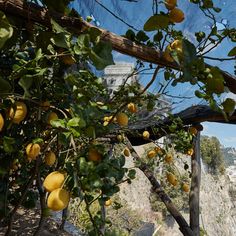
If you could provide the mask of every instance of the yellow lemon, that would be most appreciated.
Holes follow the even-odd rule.
[[[15,101],[15,106],[10,108],[9,115],[9,116],[13,123],[19,124],[20,122],[24,120],[27,114],[27,105],[26,107],[25,103],[17,101],[16,103]]]
[[[52,166],[55,162],[56,160],[56,156],[54,152],[50,151],[46,153],[45,158],[45,162],[48,166]]]
[[[31,143],[27,145],[26,148],[26,153],[28,160],[36,160],[36,158],[39,154],[40,152],[40,148],[39,144],[35,144]]]
[[[155,150],[156,154],[162,155],[163,153],[162,148],[158,146],[156,146],[154,150]]]
[[[148,152],[147,157],[149,158],[153,158],[157,155],[156,154],[155,150],[152,150]]]
[[[177,0],[165,0],[165,7],[169,10],[171,10],[175,8],[177,4]]]
[[[184,19],[185,17],[183,11],[177,8],[175,8],[171,10],[169,14],[169,17],[170,21],[174,22],[175,23],[181,23]]]
[[[110,206],[112,203],[111,199],[107,199],[109,200],[105,201],[105,206]]]
[[[119,134],[118,136],[117,134],[117,138],[118,142],[123,142],[124,140],[124,136]]]
[[[167,154],[164,159],[167,164],[168,162],[168,164],[172,162],[173,162],[173,156],[171,154]]]
[[[69,202],[70,196],[69,192],[64,189],[58,188],[54,190],[49,194],[47,201],[47,204],[48,208],[53,210],[54,211],[59,211],[64,209],[68,206]]]
[[[192,156],[194,152],[194,150],[195,149],[191,148],[187,151],[187,155],[188,155]]]
[[[167,176],[167,181],[174,186],[176,186],[178,183],[178,181],[175,175],[171,173],[167,173],[166,178]]]
[[[41,103],[41,106],[44,111],[45,111],[49,110],[50,106],[51,105],[49,101],[45,101]]]
[[[99,151],[94,148],[91,148],[88,153],[88,160],[91,161],[97,162],[101,161],[102,157],[101,153],[97,152]]]
[[[172,50],[170,45],[167,45],[167,46],[163,54],[164,59],[169,62],[174,62],[174,60],[171,55],[171,50]]]
[[[1,113],[0,114],[0,131],[2,131],[4,124],[4,119]]]
[[[119,113],[116,115],[117,123],[121,126],[127,126],[128,124],[128,120],[129,120],[127,115],[124,113]]]
[[[65,175],[62,173],[58,171],[55,171],[53,172],[48,175],[47,176],[44,181],[43,184],[44,187],[47,192],[51,192],[56,189],[60,188],[63,184],[65,180]]]
[[[132,113],[136,113],[137,111],[137,106],[133,103],[129,103],[127,106],[128,110]]]
[[[51,122],[51,121],[59,119],[58,118],[58,117],[56,113],[54,112],[50,112],[48,115],[47,120],[47,124],[49,124],[50,126]]]
[[[198,131],[195,127],[190,127],[189,130],[190,134],[196,136]]]
[[[128,157],[130,156],[130,152],[128,148],[125,148],[124,150],[124,154],[127,158]]]
[[[182,190],[185,192],[189,192],[190,188],[188,184],[186,183],[185,182],[182,186]]]
[[[142,135],[144,139],[149,139],[150,135],[151,134],[147,131],[144,131]]]

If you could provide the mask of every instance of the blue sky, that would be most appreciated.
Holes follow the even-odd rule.
[[[141,29],[146,20],[152,15],[152,0],[139,0],[138,4],[120,0],[98,0],[117,15],[136,28]],[[92,14],[101,27],[110,30],[110,31],[120,35],[125,34],[128,28],[129,27],[111,15],[100,6],[93,0],[79,1],[81,0],[75,0],[73,7],[75,8],[84,16]],[[189,0],[183,0],[179,1],[179,6],[185,13],[185,21],[177,26],[183,31],[186,37],[190,40],[194,40],[194,32],[202,30],[208,33],[211,28],[211,22],[206,18],[203,15],[195,5],[189,3]],[[202,134],[210,136],[216,136],[224,146],[231,146],[236,148],[236,125],[232,125],[206,122],[203,124],[204,128]],[[224,9],[221,12],[217,17],[217,21],[220,22],[225,19],[227,19],[227,24],[232,27],[236,27],[236,22],[235,17],[236,7],[235,0],[214,0],[215,5]],[[189,84],[184,84],[174,88],[170,88],[170,92],[175,95],[193,96],[195,88]],[[213,56],[226,57],[230,48],[230,42],[225,40],[225,43],[213,50],[209,56]],[[224,62],[208,61],[209,64],[218,66],[222,69],[231,73],[233,73],[233,62]],[[177,112],[189,106],[198,104],[200,101],[195,98],[186,100],[177,106]],[[114,61],[125,61],[130,62],[135,61],[135,59],[121,54],[114,51]],[[141,75],[141,83],[146,84],[152,75]],[[157,83],[151,87],[151,91],[154,92],[157,85]],[[225,96],[236,98],[236,95],[228,94]],[[158,81],[162,80],[162,76],[159,76]]]

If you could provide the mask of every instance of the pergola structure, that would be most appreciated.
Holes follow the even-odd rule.
[[[155,193],[159,196],[179,225],[180,231],[187,236],[198,236],[200,231],[199,222],[199,200],[200,178],[201,171],[200,160],[200,132],[202,128],[200,123],[205,121],[225,123],[236,124],[236,111],[227,122],[221,113],[214,111],[207,106],[193,106],[175,115],[176,117],[180,117],[182,120],[184,125],[197,127],[198,131],[194,141],[194,147],[195,151],[191,160],[192,175],[190,197],[189,201],[190,209],[190,224],[188,224],[181,214],[176,208],[148,167],[143,162],[139,167],[147,177],[152,185]],[[55,19],[58,23],[69,31],[75,34],[80,34],[88,28],[95,27],[79,18],[65,16],[61,14],[49,11],[35,4],[27,3],[22,0],[0,0],[0,10],[8,15],[12,15],[18,17],[27,21],[31,21],[45,26],[51,28],[50,18]],[[103,29],[99,28],[102,33],[101,38],[102,40],[110,42],[113,49],[119,52],[139,59],[148,62],[156,64],[160,67],[169,67],[176,70],[182,70],[176,63],[170,63],[163,58],[162,53],[153,48],[145,46],[139,45],[125,38]],[[163,136],[170,131],[160,132],[157,134],[152,132],[152,128],[156,126],[160,127],[161,126],[165,127],[171,121],[167,118],[160,121],[152,120],[145,120],[139,121],[139,124],[135,123],[131,124],[127,133],[127,144],[135,159],[140,159],[140,158],[131,145],[139,145],[148,142],[132,131],[138,131],[140,134],[144,129],[149,130],[151,135],[150,139],[154,140]],[[236,78],[224,71],[221,72],[225,80],[225,84],[231,92],[236,94]]]

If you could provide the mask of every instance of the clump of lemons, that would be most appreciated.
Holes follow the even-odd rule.
[[[45,161],[46,165],[51,166],[55,163],[56,159],[56,154],[52,151],[50,151],[46,153],[45,157]]]
[[[36,159],[40,152],[40,148],[41,149],[39,144],[35,143],[29,143],[26,147],[26,152],[27,158],[29,161],[33,160],[37,160]]]
[[[167,46],[164,52],[163,56],[165,59],[166,60],[170,62],[174,62],[174,60],[171,54],[174,52],[176,53],[179,60],[182,60],[183,54],[182,40],[177,39],[175,40],[170,44],[168,45]]]
[[[128,123],[129,119],[127,115],[125,113],[121,112],[117,114],[116,117],[117,123],[121,126],[128,126]]]
[[[170,10],[169,14],[169,18],[171,22],[176,23],[181,23],[185,18],[184,12],[180,9],[179,8],[175,8],[171,10]]]
[[[18,124],[25,119],[25,118],[27,114],[27,107],[25,103],[24,102],[16,101],[13,108],[13,106],[12,106],[9,111],[9,118],[11,119],[13,123]]]

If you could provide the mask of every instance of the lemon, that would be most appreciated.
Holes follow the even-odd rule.
[[[174,186],[176,186],[178,183],[178,181],[175,175],[171,173],[167,173],[166,178],[167,176],[167,181]]]
[[[26,107],[25,103],[17,101],[16,103],[15,101],[15,106],[10,108],[9,115],[9,116],[13,123],[19,124],[20,122],[24,120],[27,114],[27,105]]]
[[[4,119],[1,113],[0,114],[0,130],[1,132],[4,126]]]
[[[177,0],[165,0],[165,7],[169,10],[171,10],[175,8],[177,4]]]
[[[150,135],[151,134],[147,131],[144,131],[142,135],[144,139],[149,139]]]
[[[28,160],[36,160],[36,158],[39,154],[40,152],[40,148],[39,144],[35,144],[31,143],[27,145],[26,148],[26,153]]]
[[[117,134],[117,138],[118,142],[123,142],[124,140],[124,136],[119,134],[118,136]]]
[[[117,122],[120,126],[127,126],[128,124],[128,116],[124,113],[120,112],[122,113],[118,113],[116,116]]]
[[[196,136],[198,131],[195,127],[190,127],[189,130],[190,134]]]
[[[48,166],[52,166],[55,162],[56,160],[56,156],[54,152],[50,151],[46,153],[45,158],[45,162]]]
[[[189,192],[190,188],[188,184],[186,183],[185,182],[182,186],[182,190],[185,192]]]
[[[97,162],[101,161],[102,157],[101,153],[97,152],[99,151],[94,148],[91,149],[89,149],[88,156],[88,160],[91,161]]]
[[[169,163],[173,162],[173,156],[171,154],[167,154],[164,159],[166,163],[171,164]]]
[[[195,149],[191,148],[187,151],[187,155],[188,155],[192,156],[194,152],[194,150]]]
[[[107,199],[109,200],[105,201],[105,206],[110,206],[112,203],[111,199]]]
[[[156,154],[155,150],[152,150],[148,152],[147,156],[148,158],[152,158],[156,156]]]
[[[169,14],[169,17],[170,21],[174,22],[175,23],[181,23],[184,19],[185,17],[183,11],[177,8],[175,8],[171,10]]]
[[[170,44],[168,45],[167,46],[164,53],[163,54],[164,59],[170,62],[174,62],[174,60],[172,56],[171,57],[171,52],[175,51],[176,52],[179,59],[182,59],[183,52],[182,45],[182,40],[177,40],[179,39],[175,40]]]
[[[54,112],[50,112],[48,115],[47,120],[47,124],[49,124],[50,126],[51,122],[51,121],[59,119],[58,118],[58,117],[56,113]]]
[[[49,101],[45,101],[41,103],[41,106],[44,111],[45,111],[49,110],[50,106],[51,105]]]
[[[65,175],[62,173],[58,171],[53,171],[55,172],[50,173],[45,179],[43,183],[43,185],[47,192],[51,192],[56,189],[60,188],[63,184],[63,183],[65,180]]]
[[[64,189],[58,188],[54,190],[49,194],[47,201],[47,204],[48,208],[53,210],[54,211],[59,211],[64,209],[68,206],[70,197],[70,195],[68,191]]]
[[[128,110],[132,113],[136,113],[137,111],[137,106],[133,103],[129,103],[127,106]]]
[[[130,156],[130,152],[128,148],[125,148],[124,150],[124,154],[127,158],[128,157]]]
[[[171,49],[172,51],[171,46],[172,45],[167,45],[167,46],[163,54],[164,59],[169,62],[174,62],[174,60],[171,55]]]
[[[154,149],[156,153],[157,154],[162,155],[163,154],[162,149],[162,148],[158,146],[157,145]]]

